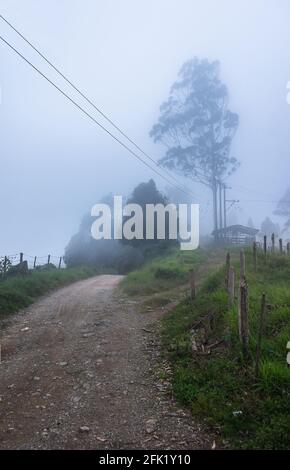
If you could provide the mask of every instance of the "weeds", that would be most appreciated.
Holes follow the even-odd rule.
[[[171,362],[173,371],[173,390],[177,398],[184,404],[190,407],[193,413],[203,418],[234,448],[263,449],[290,449],[290,369],[286,362],[286,345],[290,338],[290,260],[285,256],[273,255],[266,265],[260,258],[258,272],[253,271],[251,252],[246,255],[247,265],[247,279],[249,284],[250,340],[250,357],[246,362],[243,358],[238,335],[237,306],[229,309],[227,295],[224,288],[224,268],[208,278],[200,290],[193,304],[186,299],[164,318],[162,324],[162,334],[163,346]],[[264,290],[267,295],[267,311],[266,328],[262,341],[262,360],[259,377],[255,379],[254,364],[260,307],[260,299]],[[192,350],[193,332],[198,340],[200,331],[207,354]],[[218,344],[213,349],[207,347],[212,344]],[[210,317],[215,321],[209,322]]]

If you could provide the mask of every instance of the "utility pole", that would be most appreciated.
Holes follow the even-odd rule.
[[[226,190],[227,188],[225,184],[224,183],[223,189],[224,189],[223,193],[223,197],[224,201],[223,200],[224,210],[224,226],[225,234],[226,236],[227,222],[227,216],[226,211],[227,213],[226,206]]]
[[[239,200],[227,200],[226,197],[226,191],[227,189],[231,189],[232,188],[228,186],[227,187],[225,183],[223,186],[223,203],[224,221],[224,226],[223,224],[224,230],[224,235],[226,239],[227,220],[227,212],[234,204],[239,203]],[[227,208],[227,203],[231,203],[230,204]]]
[[[215,241],[217,241],[218,237],[218,232],[217,234],[218,226],[218,213],[217,200],[217,196],[218,184],[216,180],[214,180],[213,189],[213,208],[214,226],[214,233]]]

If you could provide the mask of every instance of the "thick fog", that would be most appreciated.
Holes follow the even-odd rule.
[[[289,184],[290,108],[286,100],[286,86],[290,78],[289,48],[290,44],[290,4],[288,0],[87,0],[83,1],[63,0],[1,0],[1,13],[50,59],[106,113],[157,161],[164,153],[164,148],[153,143],[148,133],[159,116],[159,106],[165,100],[182,64],[195,56],[221,62],[221,78],[229,88],[230,98],[229,108],[240,115],[240,126],[233,142],[232,153],[242,165],[227,182],[232,188],[228,193],[229,199],[240,199],[231,215],[232,219],[245,224],[250,216],[258,229],[266,215],[279,222],[272,213]],[[34,255],[56,254],[61,255],[72,234],[76,231],[83,215],[108,192],[126,196],[140,182],[153,178],[160,190],[168,184],[135,159],[81,113],[4,44],[0,42],[1,75],[0,142],[1,175],[0,194],[0,255],[22,251]],[[0,34],[75,99],[91,111],[89,107],[0,19]],[[186,186],[199,195],[194,202],[202,203],[203,231],[211,229],[211,194],[189,180]],[[93,114],[99,121],[108,125],[98,114]]]

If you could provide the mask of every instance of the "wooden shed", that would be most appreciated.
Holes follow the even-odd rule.
[[[212,233],[218,240],[226,244],[245,245],[250,245],[256,240],[256,236],[259,230],[254,228],[241,225],[232,225],[225,228],[217,230]]]

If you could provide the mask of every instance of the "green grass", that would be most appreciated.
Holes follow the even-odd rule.
[[[253,449],[290,449],[290,368],[286,362],[286,345],[290,338],[290,260],[285,256],[273,255],[265,265],[263,257],[259,256],[258,272],[254,272],[251,253],[247,252],[247,279],[249,288],[250,336],[250,354],[248,360],[244,360],[238,336],[237,305],[229,309],[227,295],[224,288],[225,269],[221,269],[207,279],[193,304],[187,298],[164,318],[162,324],[162,337],[164,349],[171,362],[173,371],[173,390],[180,402],[190,407],[193,413],[201,417],[227,441],[232,448]],[[265,331],[262,342],[262,358],[259,377],[255,378],[254,367],[261,296],[264,291],[267,296],[267,303],[271,306],[268,310]],[[196,343],[207,345],[218,344],[210,349],[210,354],[203,354],[201,350],[197,353],[192,351],[193,328]],[[236,270],[238,274],[238,266],[235,261]]]
[[[165,292],[185,284],[188,280],[188,273],[189,269],[196,269],[201,263],[206,261],[207,257],[207,254],[204,250],[200,249],[193,251],[181,251],[178,249],[173,250],[164,257],[156,258],[154,260],[147,263],[139,270],[129,273],[124,279],[121,284],[124,291],[129,295],[133,296],[148,295]]]
[[[57,270],[51,270],[39,272],[34,271],[26,276],[15,276],[0,283],[0,318],[8,314],[14,313],[20,309],[28,306],[35,301],[35,299],[54,289],[91,276],[96,273],[93,269],[86,267],[79,267],[77,268],[73,268]]]

